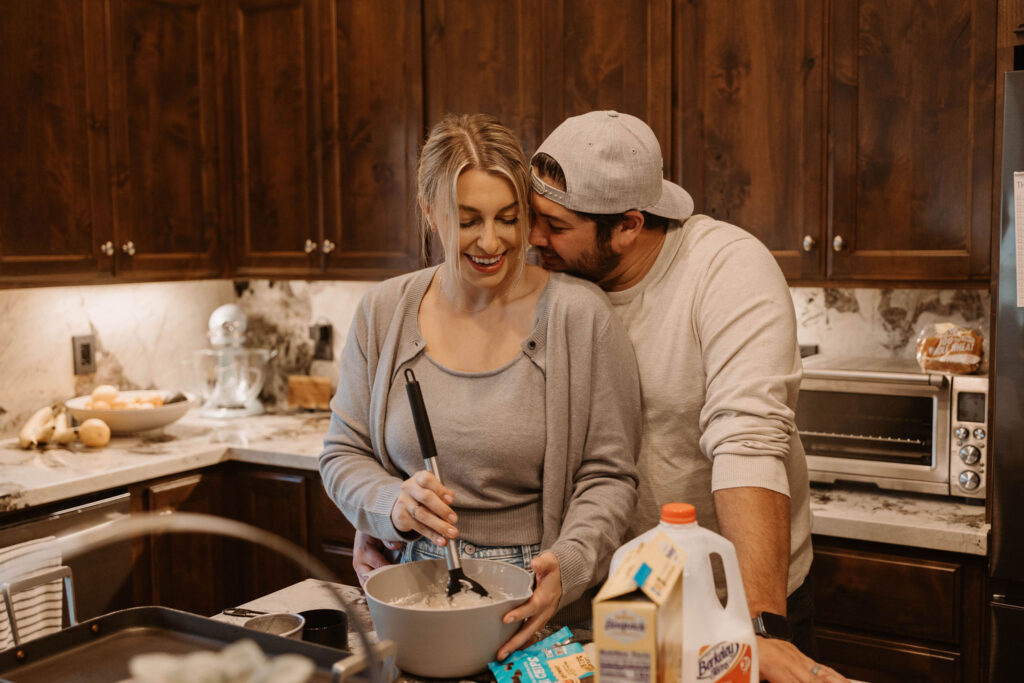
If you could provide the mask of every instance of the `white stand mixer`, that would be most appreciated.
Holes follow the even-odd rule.
[[[258,397],[265,380],[265,364],[277,354],[272,350],[243,348],[247,326],[247,319],[243,311],[235,303],[219,306],[212,314],[208,324],[208,335],[213,349],[196,350],[194,358],[195,369],[200,378],[199,389],[205,400],[199,415],[214,418],[236,418],[262,414],[264,410]]]

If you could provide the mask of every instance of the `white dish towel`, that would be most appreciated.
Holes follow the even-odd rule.
[[[24,642],[58,631],[62,628],[63,593],[62,580],[58,579],[12,595],[20,640]],[[61,566],[62,556],[55,537],[49,536],[0,549],[0,583],[13,581],[38,571]],[[0,595],[0,650],[12,647],[14,643],[4,602]]]

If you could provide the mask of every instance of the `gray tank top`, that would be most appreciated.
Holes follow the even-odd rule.
[[[423,351],[399,368],[389,394],[384,434],[386,448],[392,460],[408,475],[425,468],[410,409],[403,373],[406,368],[412,368],[420,385],[438,453],[438,465],[444,484],[455,492],[454,507],[459,516],[460,537],[474,544],[503,546],[540,543],[542,535],[541,485],[545,443],[545,379],[542,372],[522,351],[507,364],[493,371],[474,373],[450,370]]]

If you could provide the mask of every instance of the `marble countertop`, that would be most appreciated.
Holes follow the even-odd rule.
[[[812,533],[837,537],[948,551],[982,556],[986,555],[990,525],[985,522],[985,505],[910,493],[835,487],[824,488],[811,486]]]
[[[15,439],[0,441],[0,512],[39,505],[204,467],[230,460],[315,471],[330,417],[328,412],[283,413],[228,420],[201,418],[196,409],[171,425],[135,436],[114,436],[105,448],[87,448],[76,442],[71,448],[49,448],[45,450],[26,450],[19,448]]]
[[[217,420],[200,417],[197,409],[167,427],[137,436],[114,437],[105,448],[91,449],[75,443],[73,449],[22,450],[13,438],[0,442],[0,513],[36,506],[214,465],[229,460],[315,471],[330,417],[328,412],[279,413],[232,420]],[[812,530],[817,534],[985,556],[989,528],[982,505],[908,493],[814,486],[811,494]]]

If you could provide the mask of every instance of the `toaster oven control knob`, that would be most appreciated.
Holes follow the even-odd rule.
[[[953,432],[957,439],[962,440],[966,439],[969,435],[969,430],[965,427],[960,426]]]
[[[981,454],[979,449],[971,444],[960,448],[959,455],[962,461],[967,464],[975,464],[980,460]]]
[[[983,428],[974,428],[973,435],[975,439],[980,441],[985,439],[986,433]]]
[[[980,477],[975,471],[964,471],[959,476],[959,482],[962,487],[967,490],[973,490],[978,488],[980,484]]]

